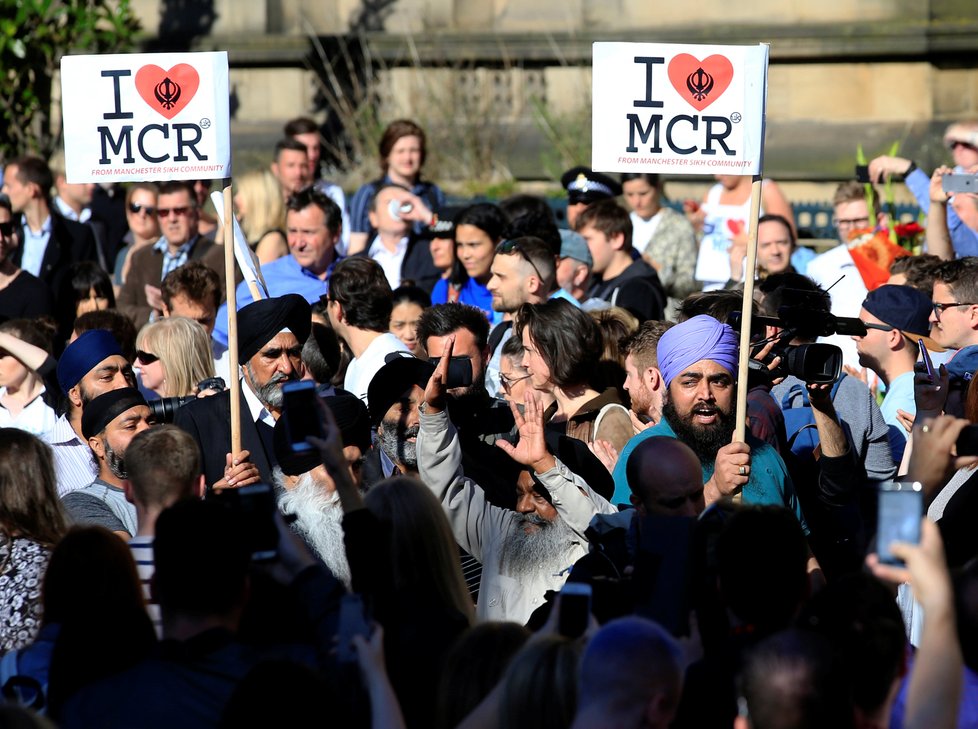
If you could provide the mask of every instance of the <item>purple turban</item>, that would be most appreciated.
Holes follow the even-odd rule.
[[[737,335],[731,327],[707,315],[698,315],[667,330],[660,338],[657,348],[658,365],[667,386],[680,374],[693,364],[701,360],[707,359],[715,362],[723,367],[736,377],[738,365],[738,342]]]

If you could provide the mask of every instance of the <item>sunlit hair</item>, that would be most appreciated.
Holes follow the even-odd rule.
[[[67,528],[67,521],[57,493],[55,475],[50,447],[33,435],[15,428],[6,428],[0,441],[0,528],[9,538],[26,538],[52,548],[64,534]]]
[[[131,203],[134,193],[141,190],[151,193],[153,196],[155,206],[159,193],[159,188],[155,183],[149,182],[139,182],[133,184],[127,188],[125,202],[127,206]]]
[[[237,192],[241,197],[245,213],[240,225],[246,239],[251,243],[257,242],[265,233],[275,229],[285,229],[285,210],[279,183],[269,170],[257,170],[245,173],[237,180]]]
[[[578,668],[581,651],[581,643],[556,634],[530,641],[513,659],[504,676],[499,711],[499,725],[512,729],[563,729],[570,726],[576,709]]]
[[[215,376],[213,356],[207,331],[197,322],[184,317],[168,317],[146,325],[137,335],[136,349],[158,356],[165,372],[164,397],[192,395],[198,382]]]
[[[443,604],[453,608],[466,618],[470,624],[474,621],[474,608],[463,578],[458,557],[458,549],[447,518],[441,505],[429,489],[418,480],[408,477],[394,477],[374,486],[366,494],[365,501],[367,508],[391,529],[391,557],[396,587],[410,587],[421,594],[433,595]]]
[[[587,314],[564,299],[552,299],[540,304],[523,304],[515,316],[514,336],[522,338],[524,328],[528,329],[530,338],[550,371],[550,381],[556,386],[564,389],[585,384],[591,384],[595,376],[595,360],[602,349],[602,339],[598,324]]]
[[[426,136],[424,130],[411,120],[399,119],[390,123],[384,131],[379,144],[379,152],[381,171],[386,174],[389,167],[388,159],[397,141],[404,137],[413,136],[418,138],[420,146],[420,166],[424,165],[426,158]]]

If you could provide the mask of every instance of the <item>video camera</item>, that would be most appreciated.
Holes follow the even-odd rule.
[[[796,338],[810,339],[837,334],[853,336],[866,336],[866,327],[858,318],[838,317],[824,310],[824,304],[817,293],[785,288],[782,292],[783,303],[778,309],[778,317],[752,316],[752,353],[760,350],[769,340],[764,339],[764,327],[771,326],[782,330],[775,336],[776,342],[764,359],[749,359],[749,371],[752,378],[759,377],[768,381],[792,375],[810,384],[831,384],[837,381],[841,374],[843,358],[842,351],[838,346],[822,343],[789,344]],[[740,332],[740,313],[730,316],[730,325]],[[774,370],[768,368],[776,356],[782,358]]]
[[[195,395],[177,396],[149,400],[148,404],[154,421],[159,424],[172,423],[177,410],[184,405],[197,399]],[[212,377],[201,381],[198,385],[198,392],[209,389],[219,392],[227,388],[223,379],[219,377]]]

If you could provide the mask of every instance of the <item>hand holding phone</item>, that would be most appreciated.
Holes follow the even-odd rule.
[[[352,639],[357,635],[368,638],[371,632],[369,622],[366,617],[364,606],[360,595],[355,593],[344,595],[341,600],[338,639],[337,660],[341,663],[355,663],[357,659],[356,649]]]
[[[583,635],[589,625],[591,613],[592,587],[588,584],[567,582],[560,591],[560,603],[558,621],[558,633],[568,638],[577,638]]]
[[[313,446],[306,442],[308,436],[320,438],[324,437],[317,403],[316,384],[310,381],[285,382],[282,387],[283,397],[283,404],[282,409],[291,450],[297,452],[312,450]]]
[[[927,374],[932,384],[936,382],[936,373],[931,358],[922,338],[918,338],[918,345],[924,367]]]
[[[880,485],[878,506],[877,553],[881,563],[895,565],[903,565],[903,561],[890,552],[890,544],[897,541],[916,545],[920,543],[921,531],[921,520],[924,512],[923,499],[923,486],[919,481],[909,482],[897,482],[891,481]]]

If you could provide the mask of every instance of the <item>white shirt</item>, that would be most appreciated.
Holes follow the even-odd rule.
[[[63,217],[76,222],[84,223],[90,221],[92,214],[90,208],[86,207],[82,209],[81,213],[76,213],[74,209],[58,196],[54,196],[53,201]]]
[[[408,243],[408,237],[402,238],[398,243],[393,253],[381,242],[379,235],[377,236],[368,250],[368,255],[380,265],[392,289],[396,289],[400,285],[402,265],[407,251]]]
[[[265,407],[245,380],[241,378],[240,382],[241,389],[247,404],[251,418],[255,423],[262,422],[274,428],[276,422],[273,416]]]
[[[90,485],[98,476],[98,468],[94,461],[91,449],[75,432],[65,416],[63,415],[56,420],[54,428],[48,435],[47,442],[51,447],[59,497]]]
[[[22,241],[23,251],[20,268],[35,276],[39,276],[44,257],[52,231],[52,222],[50,215],[42,225],[40,231],[34,232],[26,222],[25,218],[23,222],[22,232],[24,237]]]
[[[42,398],[43,388],[33,400],[25,406],[17,416],[13,416],[3,404],[2,399],[6,394],[6,387],[0,387],[0,428],[9,427],[23,430],[39,437],[43,440],[54,430],[58,418],[54,411]]]
[[[229,351],[227,347],[216,340],[212,338],[211,343],[215,372],[215,375],[223,379],[226,385],[229,385],[231,381],[230,372]]]
[[[344,381],[344,389],[352,393],[369,406],[367,392],[370,382],[379,369],[386,363],[385,359],[388,354],[401,351],[406,352],[410,351],[404,343],[390,332],[386,332],[374,339],[359,357],[354,358],[349,364]]]
[[[643,219],[634,211],[630,213],[630,218],[633,226],[632,245],[640,254],[643,253],[654,235],[657,228],[662,218],[662,211],[661,209],[648,220]]]
[[[828,289],[831,299],[831,313],[840,317],[858,318],[862,304],[868,293],[864,283],[846,245],[842,244],[810,260],[806,274],[824,289]],[[818,340],[839,346],[843,353],[844,363],[859,370],[858,356],[854,341],[848,335],[833,335]],[[842,280],[835,283],[842,276]]]

